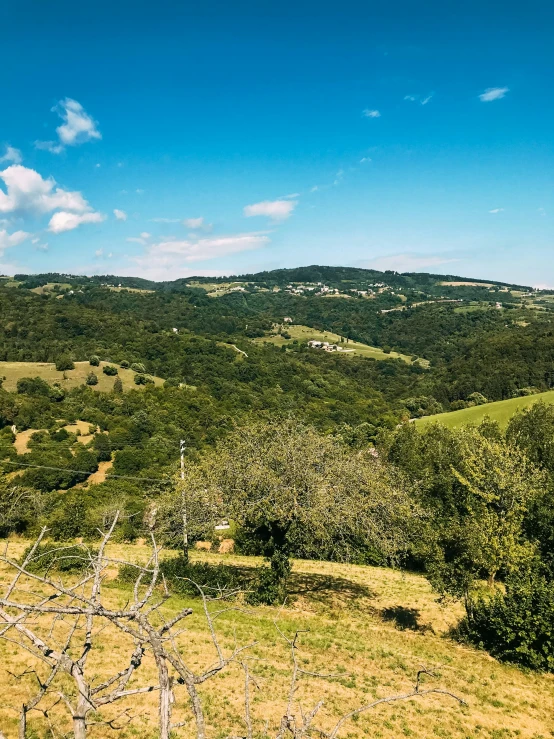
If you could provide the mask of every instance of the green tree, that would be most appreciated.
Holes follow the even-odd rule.
[[[113,391],[114,393],[119,394],[123,393],[123,384],[121,379],[118,375],[115,380],[114,382]]]
[[[96,366],[96,367],[100,365],[100,360],[99,356],[95,355],[91,355],[89,359],[89,364],[92,366]]]
[[[62,371],[71,370],[75,368],[74,362],[69,354],[63,354],[57,359],[55,366],[57,371]]]
[[[109,365],[104,365],[103,369],[103,373],[108,376],[116,376],[118,373],[118,369],[116,366],[107,364]]]
[[[348,559],[362,546],[378,550],[384,558],[393,559],[407,547],[409,523],[413,510],[404,480],[391,466],[380,462],[368,450],[354,451],[337,439],[322,435],[312,428],[292,421],[261,423],[239,428],[217,444],[214,451],[205,455],[200,463],[201,486],[211,490],[210,499],[221,499],[227,516],[252,532],[262,543],[275,575],[276,592],[286,568],[283,564],[283,557],[288,559],[292,552]],[[185,479],[185,488],[188,499],[188,483]]]
[[[86,384],[89,386],[93,386],[98,384],[98,379],[97,375],[93,372],[89,372],[86,378]]]

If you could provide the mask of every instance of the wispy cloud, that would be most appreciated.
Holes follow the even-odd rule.
[[[375,119],[381,117],[381,114],[379,110],[375,109],[364,109],[362,113],[363,116],[369,118]]]
[[[488,211],[491,214],[496,214],[500,213],[504,211],[504,208],[495,208]]]
[[[171,218],[157,217],[159,218],[154,218],[150,219],[150,222],[163,223],[178,223],[182,220],[179,218]]]
[[[372,159],[369,157],[362,157],[360,160],[360,164],[364,164],[372,162]]]
[[[274,221],[282,221],[288,219],[297,205],[297,201],[280,199],[282,200],[265,201],[245,206],[243,212],[245,217],[265,216]]]
[[[127,219],[127,215],[125,211],[117,209],[114,209],[113,212],[116,219],[122,221],[126,221]]]
[[[61,153],[66,146],[76,146],[91,141],[103,138],[97,127],[97,122],[88,114],[80,103],[70,98],[64,98],[51,110],[59,115],[63,122],[56,130],[58,137],[58,142],[48,141],[35,141],[36,148],[45,149],[55,154]]]
[[[497,100],[503,98],[509,91],[509,87],[495,87],[493,88],[487,88],[484,92],[479,95],[479,99],[483,102],[489,102]]]
[[[129,237],[125,240],[129,243],[137,243],[142,245],[146,245],[151,236],[151,234],[147,232],[142,232],[139,237]]]
[[[409,94],[404,96],[404,101],[414,102],[418,103],[423,106],[427,105],[432,99],[434,96],[434,92],[426,95],[414,94]]]
[[[9,162],[16,164],[21,164],[22,160],[22,156],[21,152],[17,149],[8,145],[5,152],[3,156],[0,156],[0,163]]]
[[[183,220],[183,225],[192,230],[199,229],[204,226],[204,217],[199,217],[197,218],[189,218]]]
[[[94,212],[83,213],[81,214],[61,211],[54,214],[50,220],[48,227],[49,231],[56,234],[72,230],[83,224],[99,223],[106,219],[102,213]]]
[[[171,279],[189,272],[187,265],[197,262],[207,261],[232,255],[237,253],[259,249],[270,243],[270,239],[266,232],[252,232],[225,236],[183,240],[173,239],[149,244],[143,257],[132,257],[133,268],[130,273],[143,275],[155,279]]]

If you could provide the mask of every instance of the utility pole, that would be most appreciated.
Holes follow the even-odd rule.
[[[180,455],[181,475],[181,479],[183,483],[181,492],[182,498],[182,510],[183,532],[183,539],[184,557],[188,562],[188,525],[185,490],[184,482],[185,478],[184,463],[184,455],[186,447],[186,442],[183,440],[180,441]]]

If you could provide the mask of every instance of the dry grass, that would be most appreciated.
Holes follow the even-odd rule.
[[[274,618],[285,633],[308,630],[301,635],[299,660],[305,670],[340,673],[340,679],[303,678],[296,698],[309,708],[319,699],[326,700],[321,721],[327,729],[335,716],[377,697],[408,691],[421,664],[435,669],[439,676],[425,682],[450,689],[468,701],[465,709],[445,697],[436,696],[381,707],[346,725],[341,737],[446,737],[456,739],[521,737],[527,739],[545,739],[554,733],[554,677],[528,673],[498,663],[483,653],[456,644],[445,636],[446,629],[461,615],[458,606],[439,607],[424,577],[384,569],[296,560],[291,585],[294,600],[280,610],[266,607],[223,615],[217,622],[225,649],[256,640],[251,668],[261,686],[252,699],[257,731],[261,731],[266,720],[274,728],[283,714],[290,667],[286,646],[275,630]],[[243,676],[237,665],[202,687],[211,737],[242,736]],[[18,681],[7,672],[21,671],[32,662],[9,644],[0,644],[0,726],[8,739],[16,736],[16,713],[11,707],[25,699],[32,680]],[[156,695],[128,699],[137,719],[116,734],[103,726],[92,727],[90,737],[155,738]],[[190,664],[196,667],[208,665],[215,659],[197,601],[189,601],[195,612],[187,621],[187,631],[178,638]],[[129,646],[121,636],[106,630],[94,649],[91,662],[100,677],[117,670]],[[251,567],[261,564],[256,558],[193,552],[192,559]],[[112,555],[141,561],[147,554],[146,546],[112,545]],[[175,721],[190,718],[183,689],[176,686]],[[129,594],[112,582],[106,590],[110,603],[123,603]],[[51,713],[59,731],[68,729],[67,717],[59,707]],[[45,723],[37,713],[31,719],[39,737],[47,736]],[[154,680],[153,664],[147,659],[141,681]],[[175,737],[193,737],[191,724],[175,731]],[[188,602],[177,598],[169,607],[171,611]],[[15,541],[14,548],[20,552],[27,542]],[[120,704],[105,713],[110,716],[124,707]]]
[[[6,377],[3,386],[6,390],[14,392],[17,388],[17,380],[26,377],[39,377],[52,384],[56,382],[63,388],[70,389],[85,384],[87,375],[92,371],[98,376],[98,384],[90,387],[94,390],[107,392],[113,389],[115,378],[105,375],[101,369],[110,362],[101,362],[100,367],[93,367],[87,362],[75,362],[75,369],[63,372],[57,371],[54,363],[26,362],[0,362],[0,377]],[[135,385],[134,380],[135,373],[129,369],[118,368],[118,374],[121,379],[124,391],[132,389],[142,389],[145,387]],[[155,385],[163,385],[163,379],[154,376]]]

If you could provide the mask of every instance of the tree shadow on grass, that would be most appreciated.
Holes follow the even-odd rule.
[[[408,630],[422,632],[432,631],[432,627],[427,624],[420,624],[420,610],[413,608],[409,608],[399,605],[386,608],[382,610],[381,617],[386,621],[393,622],[398,630]]]
[[[361,606],[363,602],[365,608],[369,608],[369,601],[375,597],[376,593],[366,586],[341,577],[293,572],[288,583],[288,592],[292,598],[301,597],[310,602],[331,607]]]

